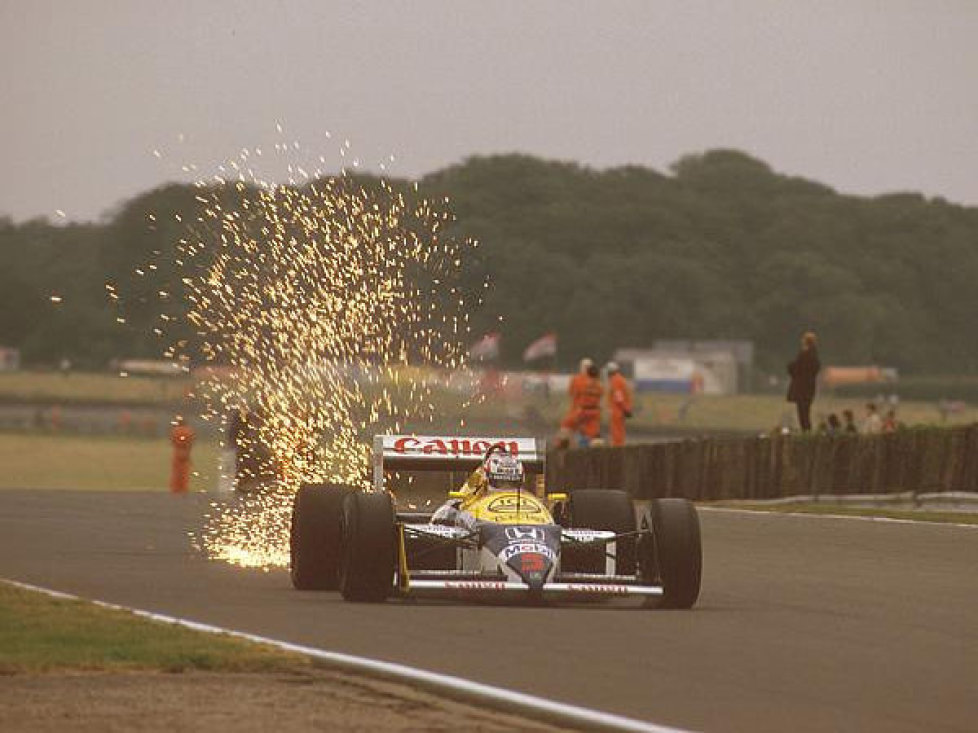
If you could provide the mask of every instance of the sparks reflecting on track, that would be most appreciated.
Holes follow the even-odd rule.
[[[158,291],[160,303],[183,296],[195,336],[172,343],[164,355],[184,361],[199,353],[212,368],[197,385],[206,420],[222,424],[237,411],[246,483],[256,489],[234,502],[214,503],[198,543],[209,556],[244,566],[280,566],[288,564],[288,531],[293,494],[303,482],[338,482],[367,489],[371,434],[398,431],[406,423],[432,417],[433,391],[439,372],[462,366],[469,304],[457,286],[458,272],[470,243],[442,235],[451,215],[418,196],[415,187],[395,187],[382,180],[367,184],[346,175],[329,177],[289,163],[290,185],[277,185],[263,180],[253,166],[261,151],[244,150],[209,180],[198,181],[197,211],[174,216],[188,227],[175,249],[175,258],[183,273],[181,295]],[[168,308],[156,328],[161,336],[175,316]],[[275,147],[278,152],[300,149],[296,142]],[[108,284],[109,299],[119,300],[115,286]]]

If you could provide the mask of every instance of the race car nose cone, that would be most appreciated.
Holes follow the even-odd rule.
[[[506,562],[532,590],[538,590],[542,588],[551,568],[552,561],[544,555],[534,552],[525,552],[514,555]]]

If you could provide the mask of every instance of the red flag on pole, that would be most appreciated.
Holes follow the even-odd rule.
[[[496,332],[491,332],[482,337],[479,341],[472,345],[469,350],[469,355],[473,360],[480,361],[495,360],[499,354],[501,335]]]
[[[555,333],[548,333],[531,343],[525,350],[523,354],[523,360],[526,362],[534,361],[542,358],[555,356],[557,352],[557,337]]]

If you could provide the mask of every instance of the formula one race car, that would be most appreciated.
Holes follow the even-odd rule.
[[[391,597],[522,598],[535,602],[558,598],[574,601],[625,596],[641,596],[656,607],[691,608],[700,594],[701,550],[698,516],[693,505],[684,499],[655,499],[639,519],[627,493],[613,490],[579,490],[568,493],[537,493],[527,488],[544,471],[545,445],[532,438],[447,438],[412,436],[376,436],[374,443],[374,491],[360,491],[334,484],[303,485],[295,498],[291,529],[291,578],[296,589],[340,590],[345,600],[379,602]],[[418,471],[467,472],[488,466],[491,472],[497,463],[510,472],[518,464],[519,480],[503,488],[484,484],[477,490],[449,491],[449,501],[434,513],[401,512],[385,487],[389,472]]]

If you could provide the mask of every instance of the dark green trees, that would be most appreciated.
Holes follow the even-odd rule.
[[[716,150],[680,159],[667,175],[636,166],[601,171],[519,155],[476,157],[428,176],[419,183],[422,196],[449,197],[457,219],[453,233],[477,238],[481,245],[465,263],[464,282],[470,291],[480,290],[487,274],[492,283],[483,306],[473,314],[473,331],[500,330],[504,335],[503,360],[515,365],[525,344],[549,330],[559,333],[561,363],[567,368],[585,354],[604,360],[619,346],[646,346],[658,338],[753,338],[760,365],[780,373],[803,329],[818,331],[826,363],[879,364],[927,374],[978,371],[978,210],[908,193],[869,198],[840,195],[820,184],[775,173],[767,164],[738,151]],[[164,345],[151,332],[161,312],[179,316],[179,279],[173,263],[176,244],[193,222],[201,204],[193,186],[169,185],[127,201],[102,224],[55,226],[41,220],[18,224],[0,218],[0,344],[21,346],[26,361],[55,362],[63,356],[94,366],[116,356],[157,356]],[[115,283],[127,301],[127,326],[119,326],[105,296],[105,282]],[[220,191],[226,210],[234,206],[236,191]],[[173,303],[160,305],[159,290],[173,292]],[[151,263],[156,267],[150,278],[134,271]],[[362,176],[356,184],[378,185],[376,180]],[[53,293],[65,298],[60,305],[49,301]],[[404,181],[393,184],[410,196]]]

